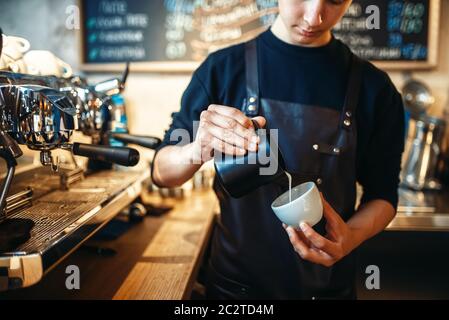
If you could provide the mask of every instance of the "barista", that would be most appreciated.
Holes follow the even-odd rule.
[[[182,98],[180,111],[174,114],[172,123],[155,157],[152,169],[154,182],[161,186],[172,187],[184,183],[212,156],[213,150],[240,155],[257,149],[258,138],[254,136],[251,119],[267,129],[278,129],[279,143],[287,170],[292,174],[295,184],[314,180],[323,194],[324,218],[314,229],[304,223],[295,228],[284,228],[270,208],[271,203],[286,187],[274,184],[261,187],[238,199],[232,198],[215,182],[214,187],[220,202],[221,217],[213,238],[208,274],[207,297],[222,299],[266,298],[285,299],[355,298],[355,250],[361,243],[383,230],[394,217],[398,199],[397,191],[404,134],[404,117],[401,97],[386,73],[354,55],[347,46],[333,36],[331,30],[339,21],[352,2],[347,0],[279,0],[279,14],[271,28],[253,40],[212,53],[195,72]],[[360,206],[355,209],[356,181],[364,188]],[[194,137],[195,121],[199,121],[198,131]],[[190,139],[178,140],[187,132]]]

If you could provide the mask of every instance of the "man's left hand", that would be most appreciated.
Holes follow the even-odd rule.
[[[314,263],[320,264],[327,267],[331,266],[351,252],[356,246],[353,236],[353,232],[340,216],[324,198],[321,193],[323,208],[323,214],[326,220],[326,229],[327,233],[324,237],[317,232],[305,222],[300,222],[300,231],[290,226],[283,225],[289,236],[291,242],[296,252],[304,259]]]

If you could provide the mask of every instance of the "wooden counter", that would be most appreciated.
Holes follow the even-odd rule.
[[[113,220],[114,229],[123,229],[123,234],[114,240],[92,239],[47,274],[41,282],[32,287],[19,290],[0,293],[0,299],[182,299],[189,298],[206,248],[209,241],[212,229],[218,209],[218,201],[212,189],[187,192],[183,199],[163,199],[156,193],[143,196],[145,201],[154,205],[173,205],[173,210],[161,216],[147,216],[141,223],[129,223],[120,219]],[[65,282],[68,276],[65,271],[68,265],[77,265],[80,271],[80,290],[66,290]],[[98,246],[103,249],[103,255],[97,252]],[[117,252],[111,256],[106,253],[113,251]]]
[[[198,270],[200,261],[209,239],[215,215],[218,211],[218,203],[213,192],[194,193],[187,196],[187,200],[175,203],[175,208],[169,213],[151,241],[145,249],[140,259],[133,268],[115,295],[113,299],[189,299]],[[154,204],[163,203],[160,197],[151,197],[150,202]]]

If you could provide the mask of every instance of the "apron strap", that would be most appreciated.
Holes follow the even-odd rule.
[[[246,115],[252,117],[258,115],[260,102],[259,101],[259,87],[258,66],[257,43],[255,38],[245,44],[245,58],[246,80],[246,85],[247,97],[244,102],[243,106],[243,110]],[[347,89],[344,105],[340,122],[341,126],[342,127],[349,130],[352,127],[353,119],[358,102],[360,89],[361,77],[361,60],[354,54],[352,54],[349,79]]]
[[[345,100],[341,116],[340,123],[341,127],[350,130],[354,121],[353,120],[355,116],[355,112],[358,102],[360,89],[361,79],[361,69],[362,63],[359,57],[354,54],[352,54],[349,78]]]
[[[243,110],[246,115],[250,117],[257,116],[259,111],[259,85],[258,66],[257,43],[255,38],[245,44],[245,59],[246,81],[247,98],[244,102]]]

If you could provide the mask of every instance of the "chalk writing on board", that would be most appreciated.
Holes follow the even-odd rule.
[[[192,1],[184,0],[180,1],[168,0],[165,3],[168,14],[166,18],[166,33],[167,47],[166,54],[169,59],[179,59],[186,58],[188,46],[192,49],[191,58],[195,60],[203,60],[210,52],[253,38],[267,28],[273,21],[277,12],[277,0],[258,1],[254,0],[224,0]]]
[[[86,53],[87,59],[93,61],[136,61],[145,60],[147,56],[146,48],[144,44],[146,39],[144,35],[150,18],[147,14],[139,12],[135,13],[129,11],[129,5],[128,1],[103,1],[97,1],[93,7],[87,1],[87,8],[94,14],[88,14],[88,18],[85,22],[87,47],[88,49]]]
[[[348,45],[355,53],[364,58],[370,60],[426,60],[428,53],[427,33],[429,1],[406,1],[392,0],[390,1],[376,2],[380,9],[380,18],[381,22],[379,30],[368,30],[366,21],[370,14],[367,8],[372,4],[367,1],[358,1],[353,3],[341,21],[334,29],[334,35]]]
[[[268,28],[273,22],[278,12],[277,0],[83,0],[84,30],[84,54],[86,62],[165,61],[202,61],[213,51],[251,39]],[[333,31],[334,35],[345,43],[358,55],[369,60],[394,61],[424,61],[429,57],[428,40],[430,0],[380,0],[375,2],[366,0],[354,0],[348,11]],[[379,17],[368,24],[373,6],[378,9]]]

